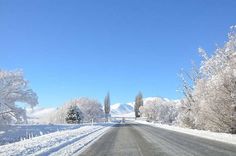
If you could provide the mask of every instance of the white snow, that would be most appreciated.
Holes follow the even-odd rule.
[[[13,143],[0,146],[0,155],[5,156],[7,156],[12,155],[10,156],[19,155],[19,156],[26,155],[65,155],[63,156],[70,155],[77,155],[80,151],[94,140],[103,135],[113,124],[111,123],[109,124],[99,124],[92,126],[84,126],[76,129],[60,131],[28,139]]]
[[[135,102],[128,102],[130,103],[126,103],[129,105],[134,108]]]
[[[133,112],[129,112],[131,113],[121,114],[112,115],[112,117],[121,117],[134,118],[135,117],[135,113]]]
[[[119,108],[121,104],[122,103],[117,103],[112,105],[111,106],[111,110],[114,110]]]
[[[227,143],[236,144],[236,135],[233,134],[221,133],[214,132],[201,130],[185,128],[174,126],[172,126],[164,124],[156,123],[152,123],[144,121],[138,120],[136,120],[134,121],[143,124],[145,124],[160,128],[161,128],[178,132],[183,133],[200,137],[213,140]]]

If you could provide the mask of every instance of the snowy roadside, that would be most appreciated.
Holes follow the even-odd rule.
[[[1,146],[0,147],[0,155],[2,156],[15,155],[19,156],[26,155],[78,155],[78,151],[79,152],[90,143],[97,138],[101,136],[115,124],[111,123],[109,124],[105,124],[90,126],[86,126],[76,129],[71,130],[59,131],[52,133],[29,139]]]
[[[223,142],[225,143],[236,144],[236,135],[229,134],[225,133],[220,133],[212,132],[208,131],[200,130],[185,128],[174,126],[167,125],[165,124],[155,123],[151,123],[144,121],[139,120],[135,120],[135,122],[142,124],[144,124],[156,127],[161,128],[178,132],[183,133],[200,137],[217,141]]]

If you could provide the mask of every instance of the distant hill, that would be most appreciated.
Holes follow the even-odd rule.
[[[26,110],[27,114],[28,120],[29,123],[34,124],[41,123],[39,124],[48,123],[48,118],[51,113],[55,111],[55,108],[41,108],[37,107],[33,109],[28,109]]]

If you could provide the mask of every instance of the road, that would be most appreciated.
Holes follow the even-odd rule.
[[[120,124],[115,126],[105,134],[98,140],[84,151],[80,156],[168,156],[230,156],[236,156],[236,146],[234,145],[219,142],[201,138],[190,135],[177,132],[173,131],[166,130],[159,128],[140,124],[129,123],[125,124]]]

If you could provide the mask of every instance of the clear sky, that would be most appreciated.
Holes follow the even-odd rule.
[[[30,81],[30,87],[38,94],[41,107],[54,107],[76,97],[85,96],[95,98],[102,102],[106,92],[110,91],[112,103],[133,101],[138,91],[143,91],[144,97],[159,96],[173,99],[182,98],[181,94],[175,91],[182,85],[177,75],[182,67],[187,70],[191,67],[191,59],[199,63],[198,47],[202,47],[211,53],[215,48],[217,43],[222,44],[227,38],[229,27],[236,24],[236,0],[230,0],[148,0],[63,0],[0,0],[0,68],[8,70],[23,69],[25,78]]]

